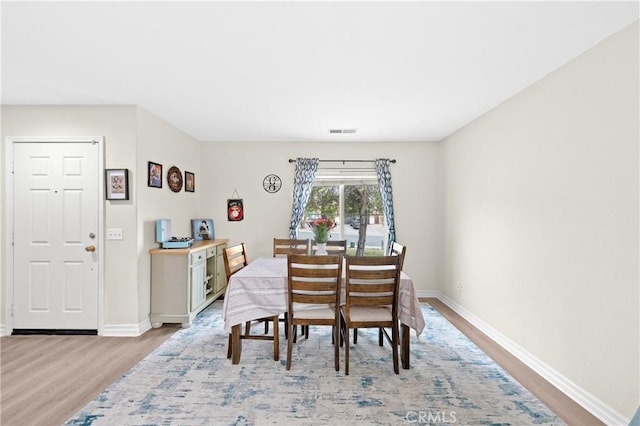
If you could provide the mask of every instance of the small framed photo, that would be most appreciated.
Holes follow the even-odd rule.
[[[149,161],[148,164],[148,187],[162,188],[162,165],[160,164]]]
[[[188,192],[195,192],[195,177],[194,173],[186,171],[185,172],[185,191]]]
[[[214,224],[213,219],[192,219],[192,236],[196,241],[207,240],[215,240]]]
[[[128,169],[106,169],[105,172],[106,200],[129,200],[128,175]]]

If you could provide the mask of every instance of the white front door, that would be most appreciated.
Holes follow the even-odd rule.
[[[88,142],[28,142],[14,144],[14,272],[13,277],[14,329],[75,329],[98,330],[98,252],[100,191],[99,144]]]

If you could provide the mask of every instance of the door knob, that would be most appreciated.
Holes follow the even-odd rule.
[[[85,246],[85,250],[88,252],[95,252],[96,248],[95,246],[91,245],[86,247]]]

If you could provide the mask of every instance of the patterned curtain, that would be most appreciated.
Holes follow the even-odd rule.
[[[297,158],[296,163],[293,197],[292,213],[289,231],[289,239],[297,239],[297,227],[303,218],[306,207],[315,178],[315,174],[318,168],[319,158]]]
[[[393,202],[392,188],[390,168],[390,161],[387,159],[376,159],[375,163],[377,174],[377,178],[382,199],[385,218],[388,228],[388,245],[386,253],[389,253],[389,250],[396,238]]]

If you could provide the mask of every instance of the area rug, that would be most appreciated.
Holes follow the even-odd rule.
[[[394,375],[390,348],[378,346],[377,331],[359,330],[358,344],[350,346],[350,376],[344,375],[344,353],[342,349],[340,371],[335,372],[329,327],[312,327],[308,340],[300,339],[294,346],[291,371],[285,370],[286,340],[281,339],[281,360],[277,362],[272,359],[272,341],[244,341],[240,365],[234,365],[226,358],[228,335],[223,330],[222,301],[216,301],[196,318],[191,328],[181,329],[70,419],[67,425],[261,425],[266,424],[353,425],[452,424],[481,425],[558,425],[564,423],[429,305],[422,304],[426,327],[421,337],[411,336],[411,368]]]

